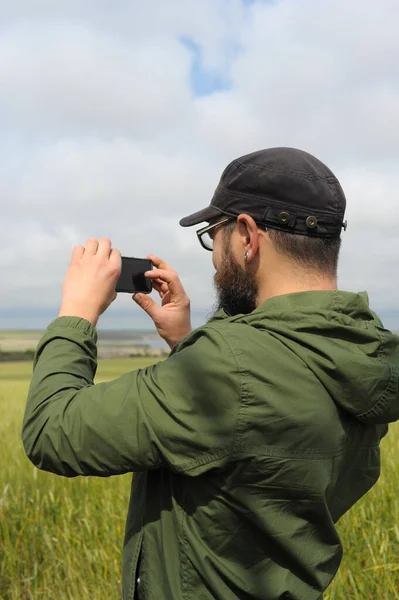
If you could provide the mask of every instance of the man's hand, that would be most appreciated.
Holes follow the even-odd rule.
[[[152,318],[160,336],[166,341],[171,349],[184,337],[191,332],[190,311],[190,301],[184,289],[176,272],[162,260],[152,255],[147,256],[152,262],[156,268],[151,271],[145,273],[146,277],[152,279],[154,289],[159,293],[161,300],[161,306],[148,296],[144,294],[137,294],[133,295],[133,300]]]
[[[96,326],[99,317],[109,306],[116,297],[115,287],[121,272],[121,256],[118,250],[112,249],[110,240],[104,238],[99,241],[95,239],[88,239],[85,246],[76,246],[73,251],[71,262],[64,281],[62,291],[62,302],[59,316],[76,316],[86,319]]]

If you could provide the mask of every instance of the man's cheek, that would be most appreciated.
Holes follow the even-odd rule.
[[[220,256],[219,249],[216,247],[214,247],[212,255],[212,261],[215,271],[217,271],[220,266],[221,261]]]

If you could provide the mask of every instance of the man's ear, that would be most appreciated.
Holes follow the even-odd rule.
[[[258,251],[259,247],[259,232],[257,224],[252,217],[246,214],[240,214],[237,219],[239,232],[242,240],[245,262],[250,262],[254,258]]]

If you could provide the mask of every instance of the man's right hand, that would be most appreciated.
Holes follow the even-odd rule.
[[[149,296],[145,294],[134,294],[133,299],[153,320],[159,334],[167,343],[171,349],[184,337],[191,332],[190,305],[190,301],[176,272],[167,264],[159,258],[153,255],[149,255],[148,257],[156,268],[145,273],[146,277],[152,279],[154,289],[159,293],[161,300],[161,307]]]

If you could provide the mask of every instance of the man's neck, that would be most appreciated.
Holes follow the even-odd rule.
[[[257,306],[259,306],[272,297],[308,291],[330,291],[337,290],[337,279],[334,277],[308,277],[300,277],[296,276],[291,278],[282,276],[280,275],[265,282],[259,284],[259,291],[257,301]]]

